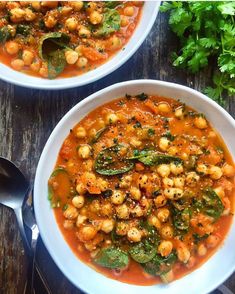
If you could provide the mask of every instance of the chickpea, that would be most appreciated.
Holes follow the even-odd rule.
[[[69,3],[68,3],[74,10],[75,11],[80,11],[83,7],[83,1],[69,1]]]
[[[41,5],[42,7],[55,8],[58,6],[58,1],[41,1]]]
[[[165,137],[161,137],[159,141],[159,147],[162,151],[166,151],[169,147],[170,145],[170,141]]]
[[[139,206],[141,205],[136,205],[135,207],[131,209],[131,214],[132,212],[133,216],[138,217],[142,217],[144,214],[144,210]]]
[[[129,225],[127,223],[123,222],[118,222],[116,226],[116,231],[117,235],[125,236],[127,234],[129,227]]]
[[[165,222],[169,219],[170,213],[169,209],[165,208],[160,208],[159,210],[158,208],[157,214],[156,214],[158,218],[161,222]]]
[[[85,194],[87,190],[86,189],[86,188],[83,183],[78,183],[76,187],[76,191],[81,195]]]
[[[35,1],[31,2],[31,5],[34,10],[39,11],[41,10],[41,3],[38,1]]]
[[[100,15],[100,13],[96,11],[92,11],[90,14],[89,18],[90,22],[94,25],[100,24],[101,23],[103,18],[102,15],[101,13]]]
[[[171,109],[168,103],[164,102],[162,102],[158,104],[158,110],[163,113],[169,113]]]
[[[165,187],[172,187],[174,185],[174,181],[172,179],[165,177],[165,179],[164,177],[162,181],[164,186]]]
[[[64,212],[63,214],[65,218],[70,219],[68,220],[72,220],[76,218],[77,218],[78,214],[78,213],[77,209],[73,206],[69,204],[67,208]]]
[[[173,281],[174,277],[174,273],[172,269],[168,271],[169,272],[163,273],[165,274],[161,276],[161,279],[163,283],[168,284]]]
[[[142,145],[142,142],[136,138],[134,137],[133,136],[130,140],[130,144],[134,147],[138,148],[139,147]]]
[[[45,19],[44,20],[45,26],[48,28],[53,28],[57,23],[57,19],[52,15],[46,15]]]
[[[99,214],[101,207],[99,200],[96,199],[92,201],[89,207],[91,212],[93,212],[97,214]]]
[[[113,113],[109,113],[108,115],[107,113],[106,120],[106,124],[114,124],[118,122],[118,116],[117,115]]]
[[[84,26],[80,26],[79,31],[79,36],[83,38],[90,38],[91,34],[91,31],[87,28]]]
[[[196,261],[195,257],[193,256],[191,256],[188,261],[186,265],[186,267],[190,269],[191,268],[195,265]]]
[[[43,62],[41,67],[39,71],[39,74],[43,77],[47,78],[48,76],[48,71],[47,64]]]
[[[208,169],[207,165],[203,164],[198,164],[196,168],[196,171],[200,173],[201,174],[207,175],[208,173]]]
[[[101,206],[101,210],[100,211],[101,215],[106,216],[112,216],[113,212],[113,209],[111,203],[107,202],[109,203],[106,203]]]
[[[171,169],[170,171],[170,165],[166,164],[162,164],[157,167],[157,171],[160,175],[160,176],[164,178],[169,176],[170,174]]]
[[[134,15],[135,11],[133,6],[128,6],[124,8],[124,14],[125,16],[129,16],[130,17]]]
[[[35,20],[36,16],[36,15],[31,9],[27,8],[25,10],[25,20],[30,22],[34,20]]]
[[[24,20],[25,12],[23,9],[19,8],[14,8],[10,10],[10,17],[11,21],[15,23],[20,22]]]
[[[72,17],[68,18],[65,22],[65,26],[68,30],[72,32],[73,31],[75,31],[78,25],[78,22],[76,18],[75,17]]]
[[[165,225],[161,227],[160,233],[162,237],[162,238],[167,239],[172,238],[173,236],[173,228],[169,225]]]
[[[140,189],[139,189],[135,187],[131,187],[130,192],[130,197],[134,200],[140,200],[141,196],[141,192]]]
[[[121,25],[122,27],[126,27],[129,23],[128,17],[124,16],[121,16]]]
[[[197,128],[202,129],[208,128],[206,127],[208,126],[207,123],[206,119],[201,116],[199,116],[194,119],[194,124]]]
[[[88,59],[85,57],[79,57],[76,63],[76,66],[79,68],[85,68],[86,67],[88,63]]]
[[[125,193],[121,192],[123,191],[118,190],[114,190],[113,194],[111,196],[111,202],[116,205],[119,205],[123,203],[125,199],[126,195],[125,197]]]
[[[219,240],[220,240],[218,236],[214,235],[211,235],[207,238],[206,243],[207,247],[209,248],[213,248],[217,246],[219,242]]]
[[[72,229],[74,226],[74,222],[70,220],[65,220],[63,224],[63,227],[66,229]]]
[[[91,147],[87,144],[85,145],[83,145],[79,147],[78,152],[79,157],[83,159],[88,159],[91,155]]]
[[[222,168],[222,170],[223,174],[227,177],[233,177],[235,174],[235,168],[233,166],[226,163]]]
[[[13,41],[10,41],[6,43],[5,46],[6,50],[8,54],[13,55],[18,53],[20,48],[18,43]]]
[[[77,208],[82,208],[85,202],[85,200],[84,196],[80,195],[78,196],[73,197],[72,202],[73,205]]]
[[[91,225],[87,225],[85,226],[80,228],[78,232],[78,236],[81,241],[84,242],[91,240],[96,236],[97,232],[97,230]]]
[[[73,9],[72,7],[65,6],[61,8],[60,13],[61,15],[66,16],[70,14],[71,14],[71,13]]]
[[[41,65],[41,64],[40,60],[39,60],[32,62],[30,65],[30,69],[35,72],[39,72]]]
[[[214,192],[221,198],[224,198],[225,197],[225,193],[223,187],[221,186],[214,188]]]
[[[87,135],[87,133],[84,127],[78,127],[77,129],[76,127],[75,133],[76,137],[80,139],[85,138]]]
[[[211,166],[209,169],[209,174],[212,179],[217,180],[221,178],[223,174],[221,168],[216,166]]]
[[[122,47],[122,42],[120,38],[114,35],[114,36],[110,38],[109,43],[110,41],[109,50],[113,51],[118,49]]]
[[[172,174],[177,175],[183,172],[184,168],[183,170],[183,165],[179,164],[176,165],[175,163],[171,163],[170,166],[171,173],[174,173]]]
[[[230,214],[231,206],[230,201],[228,197],[224,197],[222,200],[224,207],[225,208],[222,214],[223,215],[228,215]]]
[[[201,255],[201,257],[206,255],[207,253],[207,248],[206,247],[203,243],[199,245],[197,249],[197,252],[200,257]]]
[[[72,50],[69,50],[65,52],[66,63],[67,62],[69,64],[75,64],[77,62],[78,58],[78,54],[77,52]]]
[[[78,215],[76,222],[76,226],[79,227],[84,224],[87,219],[88,218],[84,215]]]
[[[116,213],[118,218],[121,219],[128,219],[129,217],[130,212],[128,206],[125,204],[123,204],[116,207]]]
[[[160,230],[161,226],[161,223],[159,219],[154,215],[150,215],[148,218],[148,223],[152,226],[153,226],[158,230]]]
[[[178,153],[178,148],[175,146],[171,146],[170,148],[169,146],[168,152],[169,154],[174,156],[175,155]]]
[[[183,188],[185,183],[185,181],[183,177],[177,177],[173,179],[174,183],[174,186],[177,188]]]
[[[165,197],[171,200],[176,200],[181,198],[182,196],[183,198],[183,190],[179,188],[166,188],[165,190],[164,188],[164,193]]]
[[[154,199],[154,203],[157,208],[161,207],[166,205],[167,201],[166,197],[164,195],[160,195],[158,196]]]
[[[158,250],[159,254],[163,257],[167,257],[172,251],[173,247],[173,245],[171,241],[161,241],[160,245],[158,246]]]
[[[184,118],[184,114],[183,107],[180,107],[176,109],[175,112],[175,117],[179,119],[183,119]]]
[[[190,252],[187,247],[183,244],[176,249],[176,250],[178,258],[181,262],[186,263],[188,262],[191,254],[190,253]]]
[[[108,188],[108,182],[102,179],[103,178],[98,178],[97,180],[97,184],[101,191],[103,192],[107,190]]]
[[[189,172],[186,177],[186,181],[187,185],[191,187],[195,187],[196,186],[198,181],[200,180],[200,176],[195,172]]]
[[[147,187],[149,182],[148,180],[148,176],[147,175],[144,175],[140,176],[137,183],[140,188],[143,189]]]
[[[121,180],[120,184],[119,185],[120,188],[129,188],[131,184],[132,180],[132,176],[130,175],[126,175],[128,176],[124,176]]]
[[[134,227],[134,228],[129,229],[127,233],[127,237],[130,242],[140,242],[142,237],[142,235],[141,231]]]
[[[16,59],[12,61],[11,64],[12,68],[18,71],[22,70],[24,66],[24,61],[20,59]]]
[[[110,233],[114,228],[114,220],[110,219],[109,219],[102,221],[101,230],[106,233]]]
[[[33,61],[34,57],[34,55],[31,51],[27,50],[23,50],[22,57],[23,60],[25,65],[31,65]]]

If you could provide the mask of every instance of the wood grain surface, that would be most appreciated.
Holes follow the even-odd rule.
[[[137,52],[125,65],[107,77],[84,87],[61,91],[42,91],[22,88],[0,81],[0,154],[14,161],[22,170],[28,178],[33,183],[36,167],[43,147],[56,124],[70,108],[87,96],[96,91],[117,82],[144,78],[157,79],[180,83],[201,91],[207,85],[211,85],[211,79],[214,69],[213,65],[195,76],[173,68],[170,64],[171,52],[177,48],[177,41],[175,37],[168,29],[166,15],[159,14],[151,33]],[[25,257],[19,233],[13,212],[1,205],[0,210],[0,293],[7,294],[22,294],[25,279],[26,267]],[[63,275],[54,263],[48,253],[41,240],[39,240],[37,255],[37,259],[41,269],[47,279],[53,294],[62,294],[82,293],[71,284]],[[231,115],[235,118],[235,97],[229,97],[226,108]],[[224,283],[235,292],[235,274]]]

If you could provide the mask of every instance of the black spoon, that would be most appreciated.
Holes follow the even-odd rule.
[[[30,294],[34,293],[33,283],[34,277],[35,252],[36,248],[36,244],[38,235],[35,237],[34,235],[34,242],[29,242],[34,244],[33,248],[29,243],[26,236],[24,226],[23,215],[22,213],[24,205],[24,210],[27,209],[26,201],[28,198],[30,190],[30,185],[20,170],[10,161],[0,156],[0,203],[14,210],[23,242],[24,248],[28,258],[28,266],[27,281],[25,289],[25,294]],[[40,278],[45,289],[45,293],[51,293],[46,283],[39,270],[37,268],[39,278]],[[25,217],[29,218],[31,211],[29,206],[28,209],[28,213],[25,214]],[[35,221],[34,227],[38,228]],[[33,230],[32,233],[33,236]]]

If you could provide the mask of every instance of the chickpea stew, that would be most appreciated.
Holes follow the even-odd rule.
[[[135,96],[130,95],[103,105],[90,113],[72,129],[61,147],[55,168],[48,182],[49,199],[54,210],[57,222],[66,240],[78,257],[93,268],[109,277],[128,283],[143,285],[149,285],[161,282],[167,283],[179,278],[197,268],[212,255],[224,239],[231,225],[234,206],[234,182],[235,168],[231,157],[222,139],[210,125],[203,114],[197,112],[178,101],[142,93]]]
[[[96,68],[104,63],[122,48],[125,46],[134,31],[140,17],[143,2],[133,1],[128,2],[124,1],[93,1],[89,2],[83,1],[0,1],[0,61],[18,71],[28,74],[45,78],[52,79],[58,77],[69,77],[76,76]]]

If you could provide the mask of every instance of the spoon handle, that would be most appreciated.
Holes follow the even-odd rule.
[[[15,212],[16,217],[18,225],[22,239],[24,250],[25,248],[25,252],[29,257],[31,250],[28,240],[26,236],[24,227],[23,223],[23,219],[21,207],[20,209],[16,209],[14,210]]]

